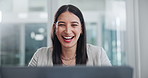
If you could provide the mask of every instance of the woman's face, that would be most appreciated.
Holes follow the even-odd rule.
[[[76,47],[78,39],[79,39],[80,35],[82,32],[81,22],[80,21],[78,17],[72,13],[67,11],[63,13],[58,17],[58,20],[55,26],[56,26],[56,34],[62,46],[62,47],[69,48]]]

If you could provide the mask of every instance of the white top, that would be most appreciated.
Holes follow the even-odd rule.
[[[109,60],[107,55],[103,48],[102,47],[98,47],[90,44],[87,45],[87,50],[88,60],[86,65],[89,66],[111,66],[110,60]],[[38,49],[33,56],[31,60],[32,61],[30,61],[28,66],[53,66],[52,57],[52,47],[48,48],[50,47],[43,47],[39,49]]]

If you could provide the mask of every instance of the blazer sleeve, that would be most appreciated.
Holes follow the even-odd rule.
[[[101,49],[101,57],[100,55],[101,61],[101,65],[104,66],[111,66],[111,63],[107,55],[105,50],[102,48]]]
[[[39,53],[41,49],[38,49],[34,54],[29,63],[28,66],[37,66]]]

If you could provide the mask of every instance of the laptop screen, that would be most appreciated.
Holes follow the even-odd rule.
[[[90,67],[82,66],[66,67],[59,66],[56,66],[52,67],[1,67],[1,72],[2,78],[132,78],[133,69],[130,67],[116,67],[118,66],[114,67],[115,66],[111,67]]]

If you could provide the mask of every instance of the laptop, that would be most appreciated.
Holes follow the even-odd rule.
[[[110,67],[96,67],[80,66],[68,67],[64,66],[66,67],[60,66],[55,66],[53,67],[1,67],[1,78],[132,78],[133,73],[133,69],[130,67],[121,66],[121,67],[116,66]]]

